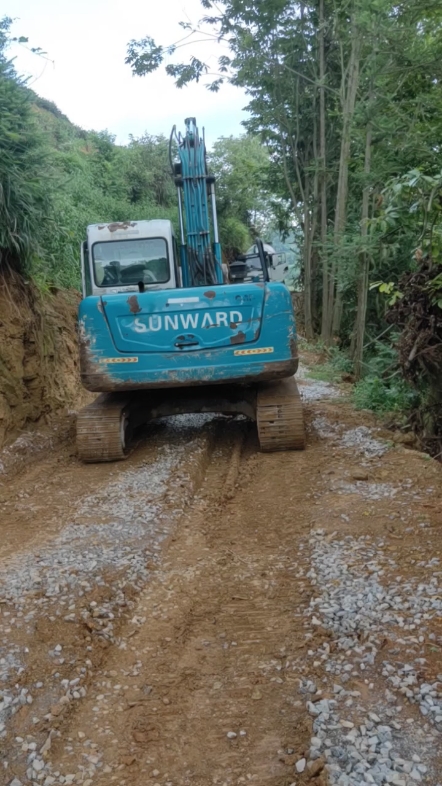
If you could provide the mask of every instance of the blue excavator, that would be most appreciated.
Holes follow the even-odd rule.
[[[258,238],[251,254],[242,256],[228,266],[223,264],[218,229],[214,178],[208,171],[204,133],[201,138],[194,118],[188,118],[184,136],[172,130],[170,150],[171,166],[178,194],[179,245],[171,221],[157,219],[104,223],[87,226],[87,239],[81,247],[83,294],[79,312],[80,372],[85,389],[102,394],[78,413],[77,442],[79,458],[86,462],[116,461],[129,455],[133,430],[154,418],[183,413],[208,412],[245,415],[257,422],[259,444],[263,451],[303,449],[305,444],[302,404],[294,376],[298,366],[296,327],[290,293],[283,283],[270,281],[271,259]]]

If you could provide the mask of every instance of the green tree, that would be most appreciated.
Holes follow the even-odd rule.
[[[176,207],[176,189],[171,174],[169,155],[169,141],[163,136],[153,136],[145,134],[139,138],[131,136],[128,153],[126,157],[125,176],[128,187],[128,197],[130,202],[135,205],[144,201],[148,200],[157,205],[168,209]]]
[[[225,256],[230,260],[246,249],[254,237],[263,235],[270,225],[272,218],[270,199],[267,190],[269,159],[267,151],[257,137],[245,135],[238,137],[222,138],[216,141],[208,156],[210,168],[217,178],[217,208],[221,242]]]

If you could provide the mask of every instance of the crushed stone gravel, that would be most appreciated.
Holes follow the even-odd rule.
[[[324,755],[331,786],[360,786],[371,783],[409,786],[426,781],[427,774],[437,776],[432,763],[441,741],[442,723],[442,681],[426,682],[422,675],[423,657],[412,658],[410,663],[397,664],[384,660],[381,669],[382,685],[375,690],[376,665],[386,635],[400,645],[419,645],[425,637],[427,620],[442,619],[441,576],[438,560],[428,562],[429,580],[425,583],[416,578],[388,580],[397,568],[394,558],[385,550],[385,539],[348,536],[342,539],[336,533],[332,539],[319,528],[310,537],[311,563],[307,576],[316,590],[307,612],[310,626],[321,626],[332,633],[337,646],[333,653],[327,641],[308,655],[324,669],[325,681],[332,685],[333,698],[321,698],[321,691],[311,679],[302,686],[313,694],[314,700],[307,700],[306,708],[314,719],[310,755],[312,762]],[[353,678],[362,679],[367,687],[366,696],[357,690],[346,690],[346,684]],[[408,713],[414,706],[418,708],[421,720]]]

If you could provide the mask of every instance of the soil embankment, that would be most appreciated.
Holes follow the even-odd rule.
[[[81,394],[78,373],[78,353],[76,339],[76,313],[80,295],[74,291],[64,292],[59,291],[42,296],[33,285],[24,283],[20,277],[13,274],[0,278],[0,448],[30,424],[43,425],[47,416],[73,405]]]

